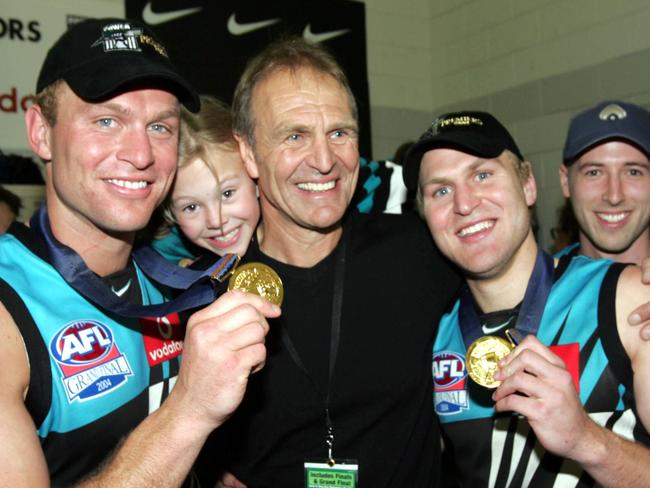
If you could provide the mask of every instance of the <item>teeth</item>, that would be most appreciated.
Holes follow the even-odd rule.
[[[147,181],[131,181],[112,179],[108,179],[109,182],[118,186],[129,189],[141,189],[147,186]]]
[[[324,183],[298,183],[298,187],[302,190],[318,192],[321,191],[325,191],[333,189],[335,186],[335,181],[332,181]]]
[[[461,237],[473,234],[489,228],[493,227],[494,223],[491,221],[484,221],[462,229],[459,233]]]
[[[616,223],[621,221],[626,217],[626,213],[611,214],[609,213],[598,213],[598,216],[604,220],[611,223]]]
[[[231,240],[236,234],[238,230],[239,229],[235,229],[224,235],[214,237],[214,239],[220,242],[227,242]]]

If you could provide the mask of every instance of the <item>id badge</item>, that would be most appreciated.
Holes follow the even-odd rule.
[[[325,460],[320,461],[307,461],[304,463],[305,477],[305,488],[330,488],[334,487],[341,488],[357,488],[358,484],[358,464],[356,460],[343,460],[332,465]]]

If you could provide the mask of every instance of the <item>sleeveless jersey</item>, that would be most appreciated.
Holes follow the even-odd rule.
[[[158,408],[173,386],[178,371],[184,331],[177,313],[161,318],[125,319],[99,309],[70,287],[48,262],[42,245],[29,230],[23,227],[0,237],[0,299],[15,321],[25,342],[30,368],[30,385],[25,402],[37,428],[49,470],[52,486],[70,486],[100,465],[119,442],[149,414]],[[164,295],[136,268],[143,304],[156,304],[165,300]]]
[[[593,486],[595,481],[575,462],[547,453],[538,441],[526,420],[514,413],[495,414],[491,398],[492,391],[479,386],[468,377],[465,364],[465,348],[458,318],[459,300],[441,321],[433,353],[434,405],[443,429],[446,457],[452,461],[446,464],[455,471],[450,477],[462,486],[519,487],[524,486],[550,487]],[[536,336],[546,346],[575,347],[579,372],[579,397],[586,411],[595,422],[629,439],[636,439],[650,446],[647,433],[638,419],[633,398],[631,365],[617,333],[615,313],[616,283],[624,266],[607,261],[578,256],[562,258],[554,274],[554,281]]]

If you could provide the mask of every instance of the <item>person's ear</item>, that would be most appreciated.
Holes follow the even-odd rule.
[[[569,173],[569,169],[563,162],[559,168],[559,172],[560,182],[563,194],[565,198],[570,198]]]
[[[537,190],[536,181],[532,169],[532,165],[529,161],[524,161],[523,164],[527,166],[527,171],[528,175],[526,179],[523,183],[523,189],[527,206],[530,207],[534,205],[537,199]]]
[[[45,118],[40,107],[33,103],[27,110],[25,114],[25,122],[28,140],[31,148],[35,154],[45,161],[50,161],[52,157],[51,141],[50,139],[51,127]]]
[[[240,154],[246,170],[249,176],[253,179],[257,179],[259,176],[259,169],[256,160],[253,148],[246,136],[236,133],[235,132],[234,136],[238,144]]]

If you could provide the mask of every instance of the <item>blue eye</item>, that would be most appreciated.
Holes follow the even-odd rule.
[[[438,189],[433,193],[434,197],[442,197],[447,195],[451,192],[450,188],[445,186]]]
[[[478,173],[477,178],[479,181],[483,181],[489,178],[490,174],[487,172],[483,171]]]
[[[150,128],[152,131],[161,133],[170,132],[169,128],[163,124],[157,123],[150,125]]]
[[[113,126],[115,122],[112,118],[105,117],[98,120],[97,123],[100,126],[105,128],[109,128]]]

